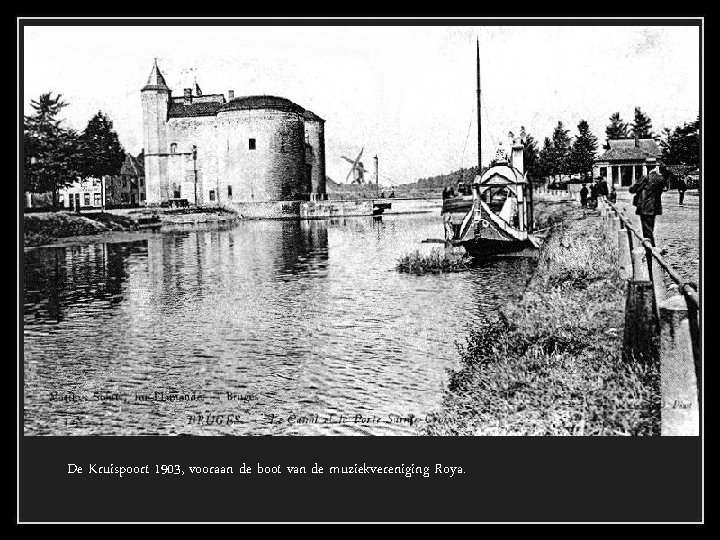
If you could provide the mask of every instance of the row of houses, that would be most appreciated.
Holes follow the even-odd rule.
[[[124,162],[118,175],[106,176],[102,178],[91,178],[79,179],[61,189],[58,194],[60,206],[66,209],[73,210],[88,208],[106,208],[137,207],[145,204],[146,196],[144,165],[144,157],[142,153],[137,156],[126,154]],[[52,206],[52,193],[25,193],[25,208],[44,208]]]

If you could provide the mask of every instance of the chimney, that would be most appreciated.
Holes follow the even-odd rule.
[[[512,142],[510,162],[511,166],[516,169],[522,174],[524,174],[524,146],[518,138]]]
[[[234,98],[234,89],[233,91],[232,89],[228,91],[228,101],[232,101]]]
[[[185,88],[184,91],[184,105],[191,105],[192,103],[192,89],[190,88]]]

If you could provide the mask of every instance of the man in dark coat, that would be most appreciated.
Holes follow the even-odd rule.
[[[581,189],[580,190],[580,199],[581,205],[584,209],[587,206],[588,190],[585,184],[583,184]]]
[[[601,177],[598,177],[595,185],[596,187],[595,192],[597,196],[602,196],[607,197],[609,194],[608,185],[605,179]]]
[[[665,186],[665,182],[662,176],[655,172],[651,172],[648,176],[640,178],[640,181],[629,188],[629,192],[636,194],[632,202],[636,207],[636,214],[640,216],[643,237],[649,239],[655,246],[654,233],[655,216],[662,214],[662,208],[661,197]]]
[[[682,206],[684,201],[684,196],[687,189],[687,185],[686,181],[682,178],[680,178],[677,184],[677,188],[679,195],[679,205]]]

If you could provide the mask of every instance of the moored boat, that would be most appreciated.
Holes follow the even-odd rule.
[[[522,253],[533,253],[539,245],[538,239],[532,235],[533,223],[532,187],[525,175],[523,157],[525,132],[521,129],[520,136],[516,137],[511,133],[511,150],[509,156],[505,154],[501,143],[488,169],[476,176],[470,187],[471,194],[445,199],[442,210],[446,231],[446,239],[452,246],[462,246],[474,259]],[[478,170],[482,171],[481,161],[480,76],[479,43],[478,45],[477,67],[478,131]]]

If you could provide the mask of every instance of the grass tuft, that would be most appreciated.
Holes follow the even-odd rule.
[[[428,253],[422,253],[418,250],[405,255],[400,258],[396,266],[397,270],[401,272],[421,275],[428,273],[434,273],[457,272],[468,269],[472,263],[472,258],[461,248],[444,249],[438,248],[434,248]]]

